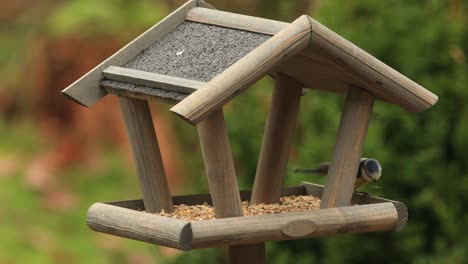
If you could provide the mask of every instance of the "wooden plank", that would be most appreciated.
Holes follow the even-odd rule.
[[[398,231],[405,227],[407,223],[408,219],[408,211],[406,205],[400,202],[393,200],[383,198],[370,195],[370,194],[358,192],[354,192],[350,203],[354,205],[357,204],[361,205],[365,204],[369,204],[390,202],[393,203],[397,210],[398,214],[398,221],[395,230]],[[318,197],[322,197],[323,193],[324,186],[316,184],[305,182],[300,183],[306,188],[306,194],[311,195]]]
[[[155,88],[157,88],[173,92],[190,94],[206,84],[206,83],[197,81],[181,78],[163,75],[154,73],[136,70],[121,67],[111,66],[103,70],[102,75],[107,79],[112,80]]]
[[[137,170],[138,177],[146,210],[149,212],[159,212],[163,210],[167,212],[171,212],[173,206],[160,151],[154,128],[150,110],[147,102],[136,99],[120,97],[120,104],[125,123],[130,145]]]
[[[328,208],[344,206],[349,206],[354,189],[354,186],[364,143],[373,106],[374,98],[371,94],[357,87],[349,88],[338,131],[337,140],[335,145],[322,199],[321,208]]]
[[[439,100],[437,96],[385,64],[321,24],[313,19],[309,17],[312,28],[312,34],[310,46],[321,51],[319,53],[325,53],[331,56],[331,59],[338,63],[342,67],[362,79],[366,80],[366,85],[361,87],[376,95],[379,97],[388,98],[389,101],[402,107],[411,112],[417,112],[425,110],[435,104]]]
[[[381,203],[377,204],[361,205],[344,207],[278,214],[264,215],[245,217],[238,217],[191,222],[193,236],[192,245],[193,249],[218,246],[235,245],[249,243],[258,243],[268,241],[286,240],[328,236],[340,234],[369,232],[391,230],[395,228],[398,218],[397,210],[392,203]]]
[[[186,20],[196,22],[220,26],[269,35],[274,35],[282,30],[289,25],[289,23],[283,22],[267,19],[233,13],[210,9],[197,7],[189,11],[186,16]]]
[[[289,152],[296,124],[302,90],[302,84],[293,79],[283,75],[278,75],[276,79],[276,86],[273,92],[271,103],[264,135],[254,183],[253,192],[251,201],[253,204],[264,203],[275,203],[279,202],[283,181],[283,176],[285,173],[289,156]]]
[[[206,173],[208,178],[209,187],[215,211],[215,216],[219,218],[241,216],[243,215],[240,196],[237,181],[236,175],[227,132],[224,121],[224,115],[222,109],[213,113],[197,125],[202,150]]]
[[[241,59],[205,85],[203,88],[198,90],[170,109],[189,122],[195,124],[199,122],[208,115],[221,108],[222,106],[262,77],[270,71],[272,67],[298,52],[308,45],[310,36],[310,23],[307,16],[302,16],[288,26]]]
[[[175,248],[183,250],[191,250],[191,245],[192,235],[190,223],[186,221],[153,215],[151,214],[138,212],[133,210],[101,203],[96,203],[88,209],[87,218],[87,224],[91,229],[95,231],[141,241],[148,243]]]
[[[80,104],[87,106],[91,106],[105,96],[107,92],[99,87],[99,82],[101,78],[101,72],[109,66],[120,66],[126,63],[132,58],[136,56],[139,52],[148,47],[157,40],[173,30],[179,25],[185,21],[185,17],[188,11],[197,5],[197,0],[190,0],[161,21],[107,59],[62,91],[62,93]]]

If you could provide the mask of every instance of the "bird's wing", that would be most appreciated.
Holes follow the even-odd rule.
[[[365,178],[359,177],[358,177],[355,182],[355,186],[354,188],[355,190],[369,183],[369,182],[364,179]]]

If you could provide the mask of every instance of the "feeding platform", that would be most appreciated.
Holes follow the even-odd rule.
[[[407,208],[401,203],[364,194],[356,193],[352,197],[351,206],[345,207],[274,214],[195,221],[186,221],[178,219],[154,215],[144,212],[144,204],[142,200],[138,200],[107,203],[95,203],[88,211],[87,222],[90,228],[96,231],[120,236],[154,244],[184,250],[190,250],[200,248],[239,245],[250,243],[255,243],[327,236],[338,234],[371,232],[375,231],[398,230],[404,227],[407,221]],[[310,195],[321,198],[323,191],[323,186],[304,182],[301,186],[282,188],[282,196],[299,195]],[[174,205],[183,204],[187,205],[212,204],[211,195],[192,195],[176,196],[172,198]],[[251,196],[251,191],[240,191],[241,200],[249,200]]]
[[[202,0],[191,0],[185,4],[64,90],[64,95],[85,106],[90,106],[109,94],[118,96],[134,159],[143,200],[92,205],[88,213],[88,224],[93,230],[184,250],[217,246],[227,246],[231,263],[264,263],[264,241],[299,239],[339,234],[401,229],[406,223],[406,207],[401,203],[371,196],[356,194],[353,190],[374,102],[379,101],[398,106],[410,112],[425,111],[437,102],[437,96],[306,15],[288,23],[216,10]],[[343,94],[346,98],[325,186],[306,184],[297,187],[283,188],[283,181],[300,103],[304,88]],[[171,111],[197,127],[210,194],[172,197],[170,193],[148,102],[156,100],[174,104]],[[272,76],[276,83],[274,88],[252,191],[239,193],[235,169],[224,119],[223,106],[266,75]],[[312,195],[321,198],[320,210],[256,216],[243,216],[242,201],[247,199],[252,204],[275,204],[287,193]],[[216,219],[190,222],[151,214],[157,212],[172,212],[174,204],[203,204],[210,203],[214,208]]]

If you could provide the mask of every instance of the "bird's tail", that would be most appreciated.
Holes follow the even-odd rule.
[[[318,169],[296,169],[295,168],[294,173],[313,173],[322,174],[322,170]]]
[[[328,172],[329,167],[330,163],[326,162],[328,163],[323,163],[319,164],[316,168],[308,169],[297,169],[293,172],[298,173],[309,173],[322,174],[326,175]]]

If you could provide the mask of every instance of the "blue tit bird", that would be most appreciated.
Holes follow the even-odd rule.
[[[359,164],[358,172],[357,173],[356,180],[354,188],[355,190],[369,183],[376,182],[378,181],[382,174],[382,168],[379,162],[375,159],[366,158],[362,158]],[[312,169],[297,169],[293,172],[298,173],[309,173],[324,174],[324,175],[328,174],[329,167],[330,163],[321,163],[316,168]]]

